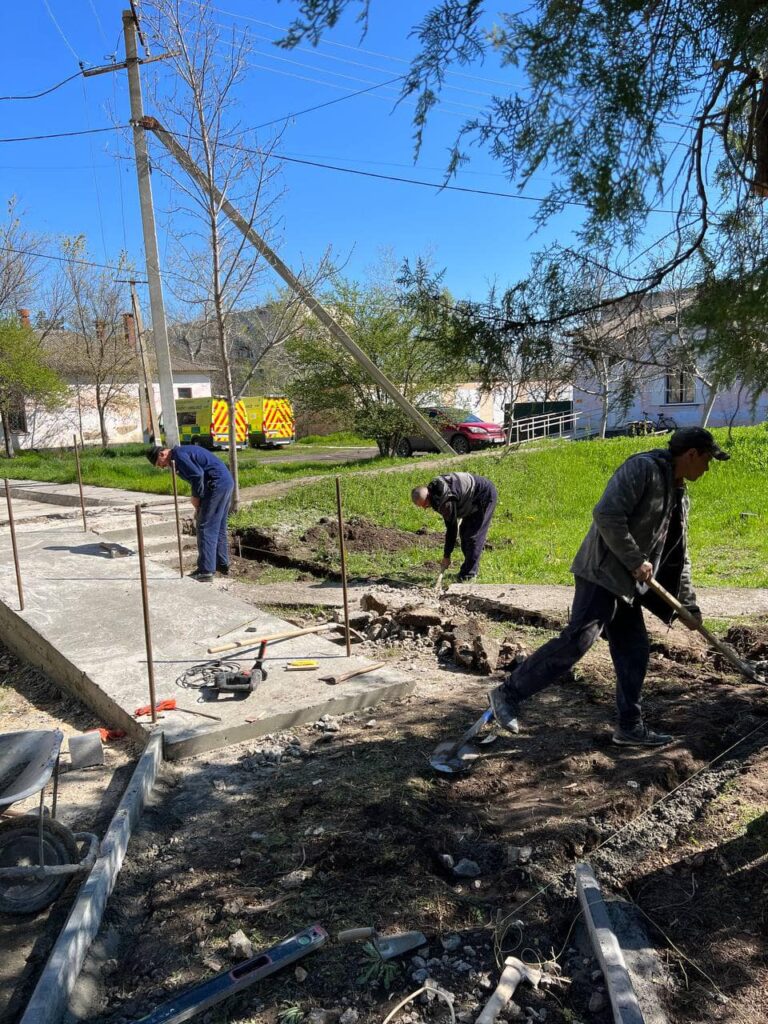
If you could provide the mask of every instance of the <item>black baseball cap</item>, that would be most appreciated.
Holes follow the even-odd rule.
[[[147,458],[153,466],[156,466],[160,453],[164,450],[163,446],[154,446],[146,450],[145,454]]]
[[[716,443],[712,434],[703,427],[695,426],[688,426],[677,429],[671,436],[669,440],[669,448],[673,455],[681,454],[692,448],[704,452],[710,453],[715,460],[722,461],[730,460],[730,454],[726,452]]]

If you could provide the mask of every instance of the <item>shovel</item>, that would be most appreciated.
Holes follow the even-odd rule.
[[[435,593],[438,597],[442,595],[443,585],[444,571],[441,571],[438,575],[435,585]]]
[[[349,929],[338,933],[338,941],[345,943],[359,941],[369,941],[382,960],[388,960],[406,953],[427,943],[427,939],[421,932],[413,931],[390,936],[381,936],[373,926]]]
[[[701,634],[713,648],[719,652],[727,661],[752,682],[761,685],[768,685],[766,674],[768,670],[768,663],[763,661],[752,664],[741,659],[733,649],[713,635],[710,631],[669,592],[652,577],[644,584],[638,584],[637,589],[641,594],[649,589],[673,609],[684,623]]]
[[[487,725],[492,724],[494,717],[490,706],[482,715],[458,741],[449,741],[440,743],[432,753],[429,763],[432,768],[444,774],[457,774],[467,771],[478,757],[477,744],[486,745],[496,741],[498,734],[494,728],[482,741],[475,739]]]

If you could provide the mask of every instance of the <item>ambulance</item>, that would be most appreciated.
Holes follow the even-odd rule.
[[[293,411],[290,401],[285,396],[244,396],[242,400],[248,422],[249,442],[252,447],[279,447],[289,445],[295,441],[295,425]]]
[[[177,399],[175,403],[180,440],[181,444],[197,444],[209,449],[228,448],[230,441],[229,405],[225,398],[216,397]],[[237,400],[235,408],[236,442],[238,447],[244,447],[248,442],[248,418],[243,400]]]

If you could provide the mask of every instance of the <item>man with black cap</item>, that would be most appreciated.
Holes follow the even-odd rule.
[[[643,605],[669,623],[675,615],[650,592],[641,596],[637,586],[654,577],[697,617],[701,617],[691,582],[691,568],[687,547],[689,501],[684,482],[698,480],[708,469],[711,461],[730,459],[705,428],[684,426],[673,433],[667,447],[631,455],[614,473],[593,512],[593,523],[571,566],[576,581],[570,622],[560,635],[546,643],[509,675],[504,683],[489,693],[490,703],[499,725],[511,732],[518,732],[517,715],[521,703],[567,673],[603,633],[606,637],[617,676],[618,725],[612,737],[616,745],[655,747],[672,742],[673,736],[651,730],[642,720],[641,693],[648,663],[649,645],[643,614]]]
[[[413,503],[420,508],[431,508],[444,518],[446,530],[441,570],[446,571],[450,567],[452,554],[459,537],[463,560],[457,577],[460,582],[472,582],[478,574],[481,555],[485,545],[488,532],[497,502],[497,492],[493,482],[484,477],[465,472],[445,474],[434,479],[428,484],[413,488],[411,495]]]
[[[201,446],[188,445],[169,448],[156,446],[148,450],[146,454],[151,464],[161,469],[168,468],[173,461],[178,476],[190,484],[192,491],[192,503],[197,513],[198,566],[190,577],[200,582],[211,582],[216,571],[226,576],[229,571],[229,558],[227,522],[234,484],[232,476],[224,462],[211,452]]]

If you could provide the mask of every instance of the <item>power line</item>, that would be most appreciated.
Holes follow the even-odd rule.
[[[19,100],[31,100],[43,97],[55,91],[69,82],[82,75],[82,71],[79,71],[58,83],[38,93],[25,95],[16,95],[0,96],[0,101]]]
[[[130,127],[130,125],[115,125],[113,126],[82,130],[21,137],[10,137],[0,138],[0,143],[9,143],[45,140],[50,139],[91,135],[100,133],[116,131],[117,130]]]
[[[70,263],[100,269],[108,270],[117,273],[127,273],[127,267],[105,264],[73,257],[62,256],[25,249],[19,249],[7,246],[0,246],[0,252],[5,252],[45,259],[62,263]],[[192,284],[197,284],[195,280],[173,271],[165,271],[164,276],[174,277]]]
[[[367,88],[348,93],[343,96],[315,105],[311,107],[289,113],[280,117],[256,126],[248,131],[256,131],[318,110],[373,91],[382,87],[390,85],[398,81],[401,81],[404,76],[398,76],[381,83],[367,87]]]
[[[43,3],[48,13],[50,18],[57,30],[63,41],[74,57],[78,64],[82,66],[83,62],[72,46],[70,42],[53,13],[48,3],[48,0],[43,0]]]

